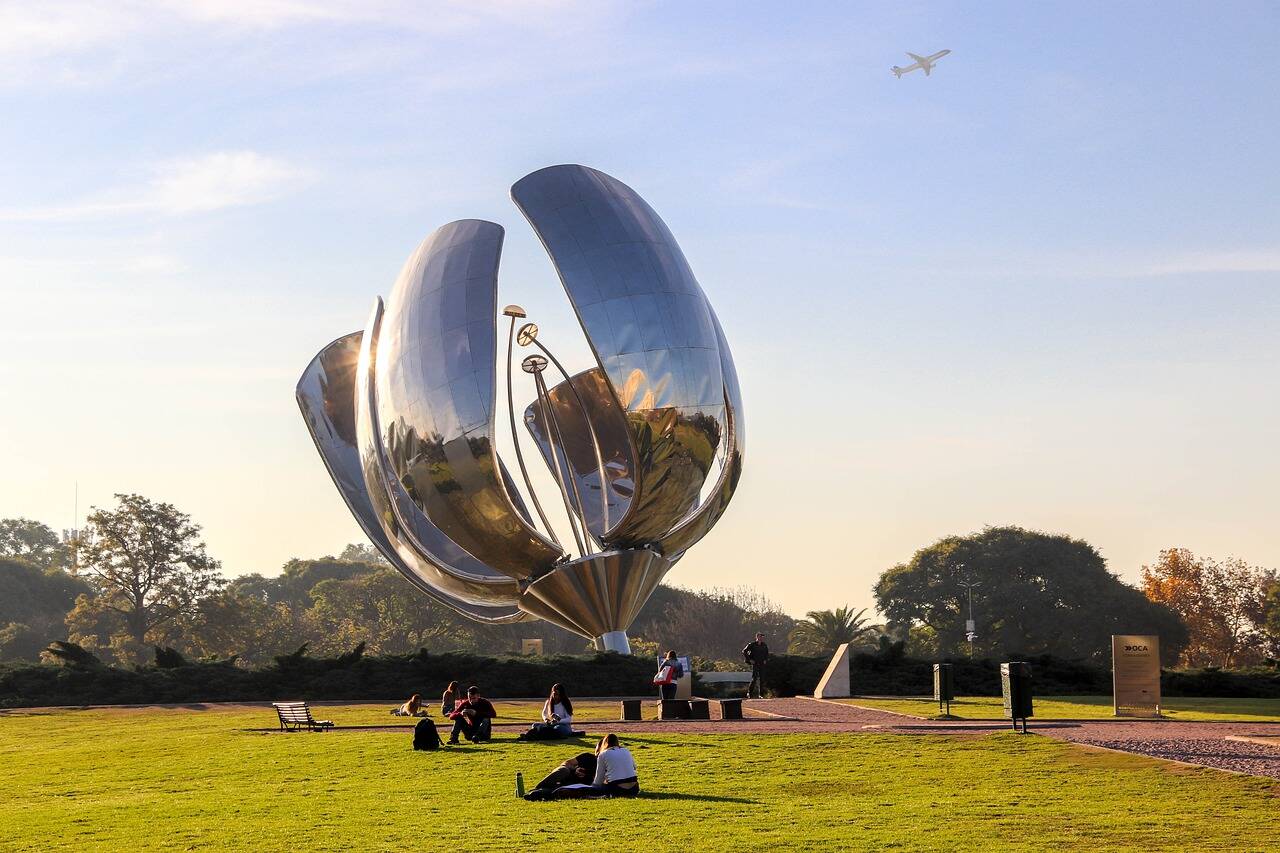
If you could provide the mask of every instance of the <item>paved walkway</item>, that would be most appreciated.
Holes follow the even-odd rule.
[[[1252,741],[1228,740],[1227,737],[1280,737],[1280,723],[1136,721],[1034,721],[1029,724],[1030,732],[1072,742],[1231,771],[1280,779],[1280,748]],[[1011,724],[997,721],[930,721],[882,711],[797,697],[788,699],[754,700],[744,703],[744,721],[674,722],[648,721],[618,725],[627,732],[656,732],[724,733],[731,730],[761,733],[793,733],[814,732],[979,735],[1010,730]],[[593,723],[584,725],[594,731],[612,724]],[[719,713],[713,702],[713,714]]]

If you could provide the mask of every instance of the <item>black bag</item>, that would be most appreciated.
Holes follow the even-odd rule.
[[[413,741],[413,750],[437,750],[442,743],[433,720],[429,719],[422,719],[416,724]]]

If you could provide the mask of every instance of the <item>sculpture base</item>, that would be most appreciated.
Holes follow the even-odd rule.
[[[627,632],[618,630],[605,633],[594,640],[595,646],[598,651],[608,651],[626,655],[631,654]]]
[[[630,653],[626,632],[647,600],[671,566],[671,562],[653,550],[641,548],[603,552],[562,564],[528,585],[522,593],[519,603],[520,609],[594,641],[598,649]]]

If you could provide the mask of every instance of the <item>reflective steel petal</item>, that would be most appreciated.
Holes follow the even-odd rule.
[[[551,256],[593,350],[627,416],[637,461],[634,496],[626,515],[605,540],[612,545],[633,547],[659,541],[694,509],[728,426],[723,390],[722,361],[710,307],[676,241],[658,215],[630,187],[603,173],[579,165],[562,165],[534,172],[513,185],[512,197],[536,231]]]
[[[601,488],[605,489],[608,518],[613,529],[623,519],[630,505],[634,489],[635,460],[626,420],[600,368],[593,368],[571,377],[576,396],[565,381],[550,389],[547,395],[566,446],[559,448],[562,472],[567,483],[571,477],[578,482],[577,492],[569,495],[574,509],[597,540],[606,539],[605,518],[606,510],[601,501]],[[553,465],[547,427],[541,406],[534,402],[524,412],[524,421],[549,468]],[[590,439],[593,430],[602,458],[597,459],[596,448]],[[605,482],[602,487],[599,461],[603,463]],[[577,494],[586,506],[578,507]]]
[[[516,589],[504,576],[510,588],[486,590],[478,602],[459,599],[445,590],[452,586],[442,567],[424,564],[413,554],[412,567],[400,555],[400,550],[384,532],[366,487],[356,442],[357,432],[355,404],[356,374],[363,334],[356,332],[340,338],[324,348],[307,367],[297,385],[296,397],[305,421],[323,461],[346,504],[369,539],[397,570],[419,589],[444,604],[471,618],[487,623],[524,622],[529,616],[514,605]]]
[[[737,487],[741,475],[745,438],[745,427],[740,386],[727,341],[719,322],[713,311],[712,318],[718,340],[722,363],[728,430],[724,465],[714,490],[705,502],[658,544],[658,548],[674,562],[682,553],[706,535],[724,513]]]
[[[462,220],[441,227],[423,242],[406,263],[388,301],[376,358],[376,397],[380,439],[395,478],[411,500],[434,526],[480,561],[513,578],[524,578],[549,568],[563,552],[534,528],[509,497],[494,446],[496,287],[503,232],[501,226],[478,220]]]

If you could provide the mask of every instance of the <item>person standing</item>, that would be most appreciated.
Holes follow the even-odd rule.
[[[756,633],[754,640],[746,645],[742,651],[745,661],[751,666],[752,674],[752,680],[747,691],[747,698],[763,698],[763,694],[765,670],[769,655],[769,650],[762,633]]]
[[[663,674],[663,670],[670,669],[666,674],[666,679],[658,682],[660,687],[660,698],[664,700],[672,700],[676,699],[677,682],[684,676],[683,667],[674,650],[669,650],[659,665],[659,675]]]

